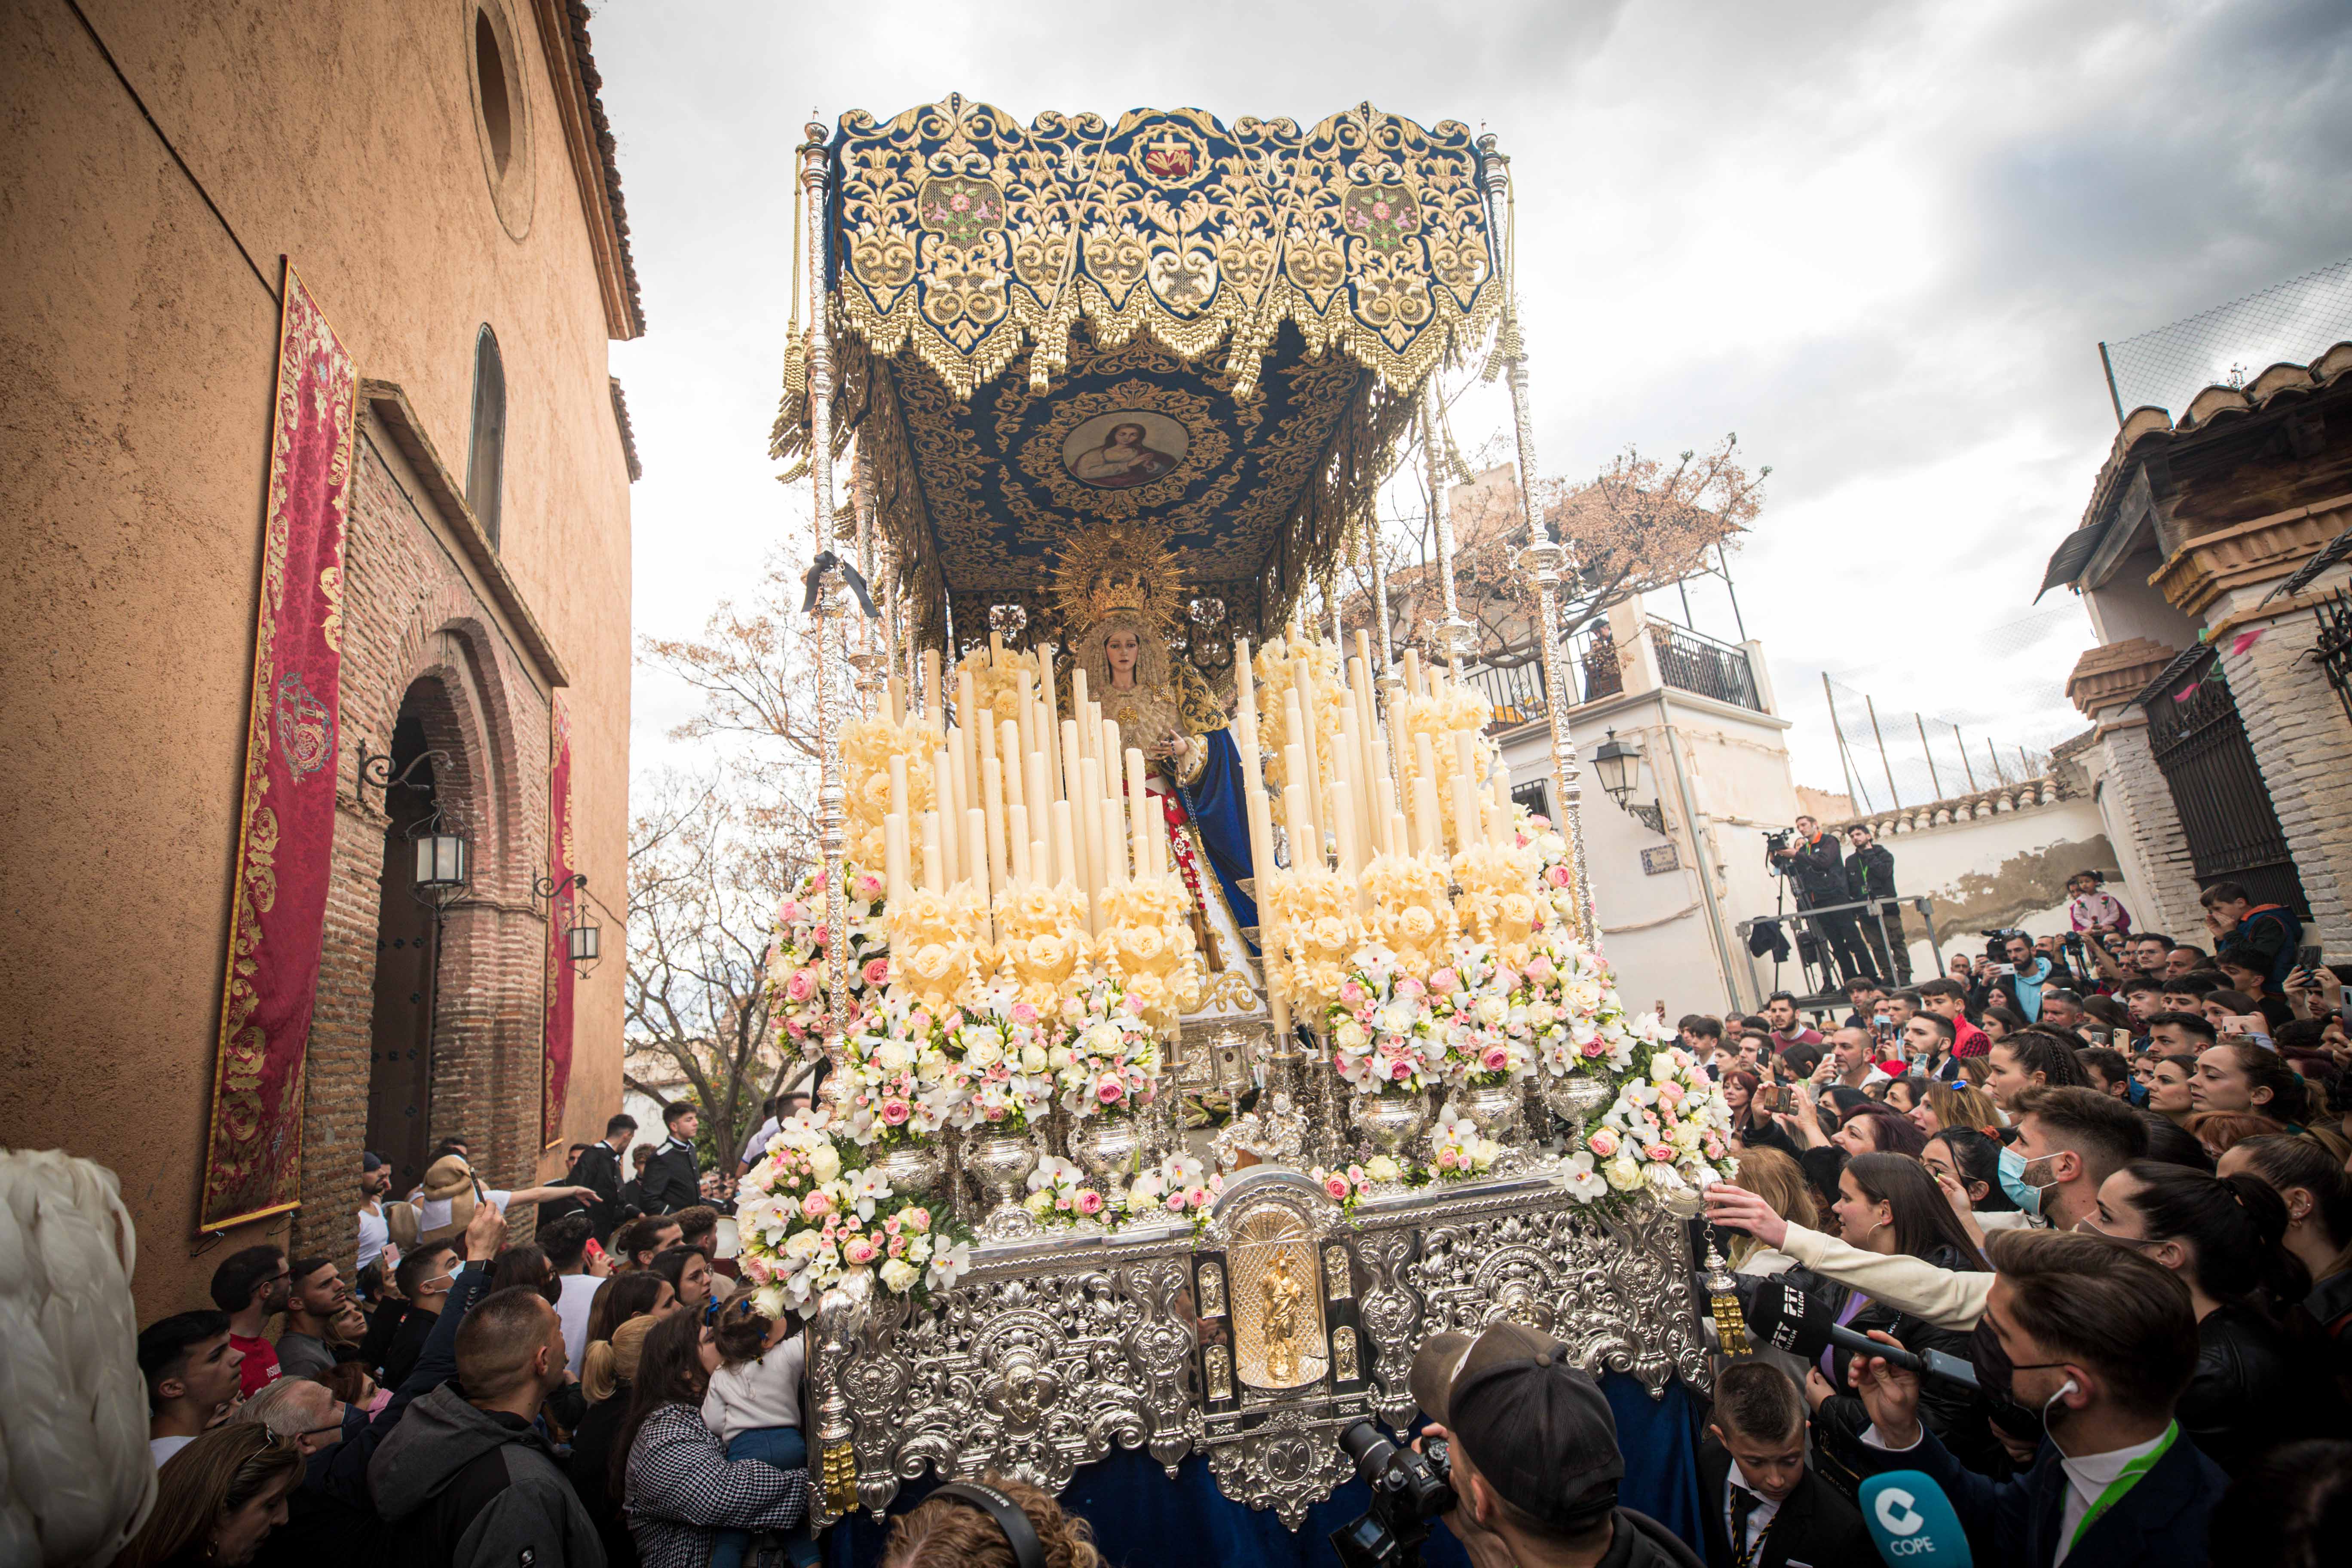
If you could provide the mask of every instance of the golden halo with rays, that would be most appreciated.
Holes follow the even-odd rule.
[[[1059,542],[1059,558],[1052,574],[1051,591],[1066,637],[1074,638],[1115,613],[1131,616],[1159,638],[1166,639],[1181,626],[1185,598],[1175,552],[1140,523],[1111,519],[1066,531]]]

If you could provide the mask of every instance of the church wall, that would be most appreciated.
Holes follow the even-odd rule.
[[[486,321],[499,336],[509,392],[500,560],[569,676],[580,864],[606,902],[619,903],[625,879],[629,588],[628,476],[607,385],[608,321],[539,30],[524,0],[507,0],[531,163],[530,217],[517,239],[494,205],[472,117],[467,6],[320,7],[266,2],[188,7],[87,0],[84,8],[154,126],[62,0],[32,0],[0,17],[0,66],[12,107],[0,135],[0,405],[13,454],[0,479],[12,637],[0,641],[6,742],[0,745],[0,872],[10,964],[0,970],[0,1058],[10,1072],[0,1144],[65,1148],[116,1169],[141,1233],[141,1317],[196,1304],[218,1255],[257,1239],[339,1239],[348,1217],[366,1099],[366,1014],[382,826],[347,807],[339,823],[299,1222],[265,1221],[205,1244],[193,1236],[225,947],[252,645],[278,321],[278,255],[288,253],[366,377],[399,384],[442,460],[462,472],[469,440],[475,335]],[[496,908],[467,916],[444,985],[473,968],[458,1005],[464,1113],[516,1129],[494,1137],[487,1173],[512,1186],[551,1171],[518,1108],[537,1105],[539,921],[528,911],[528,876],[545,865],[546,693],[491,636],[489,612],[450,608],[478,588],[412,516],[403,550],[450,571],[436,588],[406,566],[387,571],[376,605],[355,583],[345,613],[405,623],[438,605],[475,625],[467,681],[494,711],[478,721],[504,789]],[[620,965],[580,982],[568,1137],[589,1138],[619,1102]],[[347,647],[340,770],[347,796],[361,740],[381,752],[410,670]],[[398,534],[364,437],[352,569]]]

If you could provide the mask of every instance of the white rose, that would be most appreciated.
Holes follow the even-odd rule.
[[[1643,1184],[1643,1174],[1635,1161],[1625,1155],[1610,1161],[1604,1168],[1604,1173],[1611,1186],[1622,1191],[1635,1190]]]
[[[841,1168],[840,1158],[828,1139],[814,1145],[808,1152],[813,1175],[819,1184],[830,1183],[839,1175]]]
[[[1045,1070],[1048,1064],[1046,1049],[1040,1046],[1033,1043],[1022,1047],[1021,1065],[1024,1071],[1034,1073]]]
[[[1001,1059],[1003,1054],[1001,1046],[992,1036],[975,1032],[967,1032],[965,1038],[964,1058],[967,1065],[983,1069],[993,1065]]]
[[[919,1279],[919,1271],[903,1259],[893,1258],[883,1263],[880,1269],[880,1278],[885,1287],[892,1292],[903,1294]]]
[[[1351,1019],[1341,1024],[1336,1031],[1336,1041],[1341,1047],[1347,1048],[1360,1048],[1366,1043],[1367,1034],[1360,1025]]]

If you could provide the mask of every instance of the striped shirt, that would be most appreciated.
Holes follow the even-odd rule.
[[[646,1420],[630,1448],[625,1473],[625,1515],[644,1568],[707,1568],[719,1530],[784,1531],[802,1523],[807,1513],[812,1490],[806,1470],[781,1470],[759,1460],[730,1460],[695,1407],[680,1402],[661,1405]]]

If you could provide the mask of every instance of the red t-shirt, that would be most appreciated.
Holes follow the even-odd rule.
[[[243,1352],[244,1358],[240,1367],[240,1394],[248,1397],[279,1378],[281,1370],[278,1354],[272,1342],[257,1337],[248,1338],[232,1333],[229,1337],[230,1345]]]
[[[1956,1037],[1954,1054],[1956,1058],[1970,1058],[1986,1054],[1989,1050],[1989,1040],[1982,1030],[1964,1018],[1953,1019]]]

